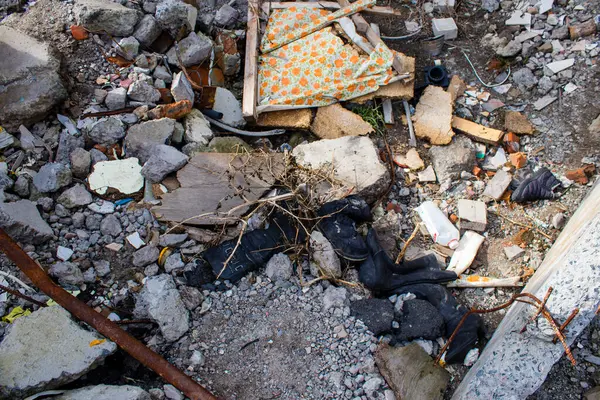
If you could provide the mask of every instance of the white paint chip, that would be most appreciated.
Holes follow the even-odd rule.
[[[58,246],[57,251],[57,258],[63,261],[68,261],[71,257],[73,255],[74,251],[66,247],[62,246]]]
[[[556,61],[545,65],[544,68],[544,72],[548,75],[553,75],[558,73],[573,66],[575,62],[575,58],[570,58],[572,59],[567,59],[559,61]]]

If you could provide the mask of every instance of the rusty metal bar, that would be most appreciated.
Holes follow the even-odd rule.
[[[4,230],[0,229],[0,250],[28,276],[32,283],[81,321],[86,322],[100,333],[114,342],[133,357],[155,372],[168,382],[180,390],[188,397],[193,400],[216,400],[217,398],[206,389],[186,375],[161,356],[150,349],[118,326],[54,283],[41,267],[22,250],[19,246]]]
[[[44,303],[36,300],[15,290],[0,284],[0,293],[3,291],[28,301],[41,307],[45,307],[48,306]]]

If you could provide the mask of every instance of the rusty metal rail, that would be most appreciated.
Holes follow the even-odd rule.
[[[42,268],[22,250],[19,246],[4,230],[0,229],[0,250],[28,276],[32,283],[81,321],[86,322],[100,333],[114,342],[133,357],[155,372],[168,382],[180,390],[188,397],[193,400],[217,400],[215,396],[202,386],[186,375],[161,356],[150,349],[141,342],[123,330],[116,324],[95,311],[83,302],[70,294],[52,281]]]

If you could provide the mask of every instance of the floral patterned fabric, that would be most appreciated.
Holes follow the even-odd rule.
[[[332,13],[323,9],[291,7],[287,9],[277,9],[272,11],[262,40],[258,68],[259,100],[258,111],[292,108],[323,106],[361,96],[376,91],[380,85],[385,85],[399,79],[391,67],[394,54],[387,46],[379,44],[369,56],[360,52],[333,33],[333,27],[322,27],[324,21],[330,21],[350,14],[349,9],[363,9],[374,4],[374,0],[360,0],[347,7]]]

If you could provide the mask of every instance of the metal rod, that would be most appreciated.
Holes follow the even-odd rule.
[[[41,267],[22,250],[19,246],[4,230],[0,229],[0,250],[28,276],[32,283],[81,321],[86,322],[100,333],[114,342],[133,357],[152,370],[181,391],[192,400],[216,400],[216,397],[203,387],[174,366],[161,356],[150,349],[122,329],[116,324],[103,316],[53,282]]]
[[[6,286],[0,284],[0,290],[4,291],[15,296],[23,299],[28,301],[41,307],[46,307],[47,305],[42,302],[36,300],[32,298]]]

